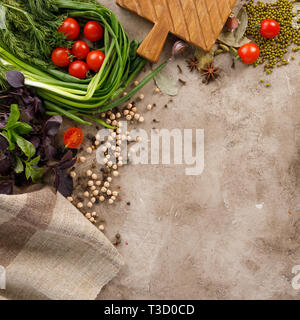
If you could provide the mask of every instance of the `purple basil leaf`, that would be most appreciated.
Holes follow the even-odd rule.
[[[4,183],[0,183],[0,194],[2,194],[11,195],[13,190],[13,184],[10,182],[2,182]]]
[[[31,106],[30,106],[25,109],[25,113],[29,121],[33,120],[34,118],[35,113],[35,109],[33,105]]]
[[[37,97],[34,97],[34,101],[33,103],[35,110],[35,112],[41,112],[39,113],[43,114],[45,113],[45,109],[43,104],[41,100]]]
[[[25,104],[25,105],[29,105],[31,104],[33,105],[35,101],[35,98],[32,97],[24,94],[23,96],[22,94],[22,99]]]
[[[23,92],[25,92],[23,88],[16,88],[18,89],[13,92],[12,93],[12,94],[17,95],[21,97],[25,94],[27,94]]]
[[[14,88],[20,88],[24,86],[25,79],[24,75],[20,72],[15,70],[10,71],[6,72],[6,78],[9,84]]]
[[[44,131],[46,135],[51,136],[55,136],[57,133],[62,123],[62,117],[59,115],[55,116],[53,116],[47,120],[44,127]]]
[[[6,126],[9,116],[9,114],[8,113],[4,113],[0,115],[0,129],[2,129]]]
[[[55,159],[55,157],[57,153],[57,149],[53,146],[52,146],[51,142],[51,138],[47,136],[43,138],[43,149],[44,147],[45,160],[51,160]]]
[[[67,173],[64,172],[58,169],[56,173],[58,177],[55,179],[58,180],[54,183],[57,185],[57,189],[63,196],[67,197],[72,195],[73,189],[73,180],[71,176]]]
[[[40,138],[36,136],[33,136],[30,140],[30,141],[34,146],[36,149],[40,146]]]
[[[54,160],[57,153],[57,149],[51,145],[47,145],[49,146],[44,147],[45,155],[45,160],[49,161],[50,160]]]
[[[9,144],[6,138],[1,135],[0,136],[0,151],[3,150],[3,151],[6,150],[7,150],[7,149],[9,145]]]
[[[5,175],[9,173],[12,169],[14,165],[15,161],[13,156],[12,156],[11,152],[7,150],[9,144],[6,138],[1,135],[0,136],[0,175]]]
[[[66,161],[71,160],[73,157],[72,151],[70,150],[68,150],[61,159],[60,162],[61,163],[65,162]]]
[[[58,168],[61,170],[63,170],[73,167],[77,160],[76,157],[75,159],[69,160],[62,163],[58,165]]]
[[[12,156],[11,152],[7,151],[4,151],[0,150],[0,175],[6,175],[12,170],[15,163],[14,157]]]

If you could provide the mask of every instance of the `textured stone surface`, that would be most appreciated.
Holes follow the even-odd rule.
[[[218,56],[215,63],[223,69],[221,79],[207,86],[202,84],[199,73],[189,73],[185,65],[185,56],[169,62],[166,71],[178,79],[177,63],[182,67],[184,73],[179,76],[188,83],[181,88],[178,96],[164,108],[170,97],[153,95],[153,82],[143,90],[145,97],[144,105],[155,102],[158,106],[151,112],[145,113],[146,123],[142,127],[149,131],[154,126],[158,128],[200,128],[205,130],[205,168],[202,176],[190,177],[185,175],[184,166],[128,166],[123,168],[118,182],[123,200],[114,206],[102,206],[102,213],[107,223],[106,234],[112,240],[116,232],[120,232],[123,241],[119,249],[127,264],[118,276],[104,288],[98,298],[103,299],[268,299],[299,299],[300,292],[291,288],[292,266],[300,263],[300,204],[299,187],[300,179],[299,156],[300,141],[299,80],[299,54],[290,66],[276,70],[268,78],[271,82],[271,88],[267,88],[258,81],[266,78],[261,68],[254,69],[238,63],[235,70],[231,69],[230,56]],[[110,0],[102,0],[103,4],[114,10],[123,23],[130,36],[142,40],[151,28],[152,24],[118,7]],[[170,37],[161,60],[169,59],[174,38]],[[150,123],[153,118],[161,120],[159,124]],[[131,205],[127,206],[125,201],[130,201]]]

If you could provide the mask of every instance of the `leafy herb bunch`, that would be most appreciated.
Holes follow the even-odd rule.
[[[7,78],[10,84],[14,86],[6,90],[0,91],[0,193],[11,194],[13,189],[14,184],[21,186],[30,182],[37,183],[41,182],[45,169],[52,168],[56,175],[55,187],[67,196],[72,190],[73,184],[68,175],[63,170],[73,166],[76,160],[73,156],[73,154],[54,145],[54,139],[62,123],[62,117],[58,115],[49,118],[45,114],[45,110],[42,102],[36,95],[34,90],[23,87],[24,83],[24,76],[20,73],[16,71],[11,71],[7,73]]]
[[[71,47],[72,42],[65,39],[65,36],[57,31],[62,22],[65,18],[65,14],[58,14],[58,9],[52,0],[43,1],[39,0],[22,0],[18,1],[12,0],[1,0],[1,4],[5,9],[5,29],[0,29],[0,45],[5,48],[18,57],[37,66],[46,67],[49,65],[49,57],[53,49],[60,46]]]
[[[166,63],[161,65],[147,76],[135,87],[124,96],[122,94],[146,64],[146,60],[136,54],[136,50],[139,44],[137,40],[130,41],[128,36],[113,12],[103,6],[96,0],[0,0],[6,11],[7,19],[7,28],[0,31],[0,86],[8,86],[4,74],[10,68],[17,69],[25,75],[25,85],[37,88],[37,93],[44,101],[47,115],[62,115],[82,124],[91,125],[93,121],[108,127],[110,126],[95,115],[112,109],[128,100],[144,86],[161,70],[165,67]],[[91,20],[100,23],[104,30],[103,39],[93,44],[106,54],[100,70],[96,73],[91,72],[87,79],[78,79],[51,64],[51,52],[58,47],[72,47],[72,42],[66,40],[64,33],[58,33],[58,28],[66,17],[71,17],[77,20],[82,25]]]

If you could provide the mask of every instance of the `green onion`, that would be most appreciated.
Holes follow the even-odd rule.
[[[9,41],[18,36],[6,30],[0,30],[0,51],[0,57],[3,63],[15,68],[23,73],[25,77],[25,84],[36,88],[38,95],[44,99],[48,114],[60,114],[80,123],[90,125],[90,122],[83,120],[85,118],[99,123],[104,126],[109,127],[106,123],[96,117],[98,113],[110,110],[128,100],[144,86],[159,72],[165,67],[166,63],[161,65],[143,80],[125,96],[118,99],[145,65],[146,61],[135,53],[138,46],[138,41],[130,41],[122,26],[113,13],[108,9],[99,4],[97,0],[47,0],[48,6],[44,9],[44,2],[40,0],[31,1],[29,6],[25,0],[20,0],[16,8],[6,5],[6,10],[10,10],[12,15],[20,14],[20,19],[29,26],[43,20],[44,15],[49,18],[67,16],[73,17],[83,22],[90,20],[98,21],[104,28],[104,37],[99,46],[105,52],[106,56],[101,69],[91,78],[84,80],[77,79],[62,71],[53,68],[50,64],[47,68],[45,62],[49,62],[51,58],[38,65],[28,59],[24,60],[23,56],[13,49]],[[24,41],[39,42],[40,31],[33,29],[29,36],[34,38],[23,39]],[[53,34],[55,34],[58,22],[53,23]],[[45,53],[50,48],[43,48]],[[6,3],[11,0],[2,0]],[[56,12],[54,8],[59,8]],[[28,36],[24,33],[23,37]],[[51,48],[50,52],[55,48]]]

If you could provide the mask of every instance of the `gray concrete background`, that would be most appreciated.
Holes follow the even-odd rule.
[[[153,94],[154,83],[149,84],[143,91],[146,97],[139,107],[143,110],[147,103],[156,103],[157,107],[152,112],[144,113],[147,122],[141,126],[150,132],[151,128],[200,128],[205,130],[205,168],[202,176],[190,177],[185,175],[184,166],[163,165],[129,166],[122,168],[121,175],[115,183],[121,186],[122,201],[113,206],[104,205],[100,208],[101,214],[106,220],[106,235],[113,241],[115,233],[120,232],[123,242],[118,248],[127,263],[119,275],[105,287],[98,297],[102,299],[299,299],[300,292],[291,288],[292,266],[300,263],[300,218],[299,185],[300,180],[299,155],[300,142],[299,79],[299,54],[290,66],[276,70],[267,78],[261,68],[254,69],[238,63],[235,70],[231,69],[230,55],[217,57],[215,64],[222,68],[221,79],[207,86],[202,84],[199,72],[190,73],[186,67],[185,56],[170,61],[165,71],[178,79],[177,63],[185,70],[180,77],[187,81],[187,85],[181,87],[178,95],[166,110],[164,106],[170,98],[166,96]],[[102,4],[113,10],[120,19],[131,38],[142,40],[150,29],[152,24],[118,7],[112,0],[102,0]],[[161,60],[169,59],[174,38],[170,36]],[[259,83],[260,79],[269,79],[272,85],[270,89]],[[153,118],[161,120],[159,124],[150,123]],[[131,202],[130,206],[125,205],[127,201]]]

